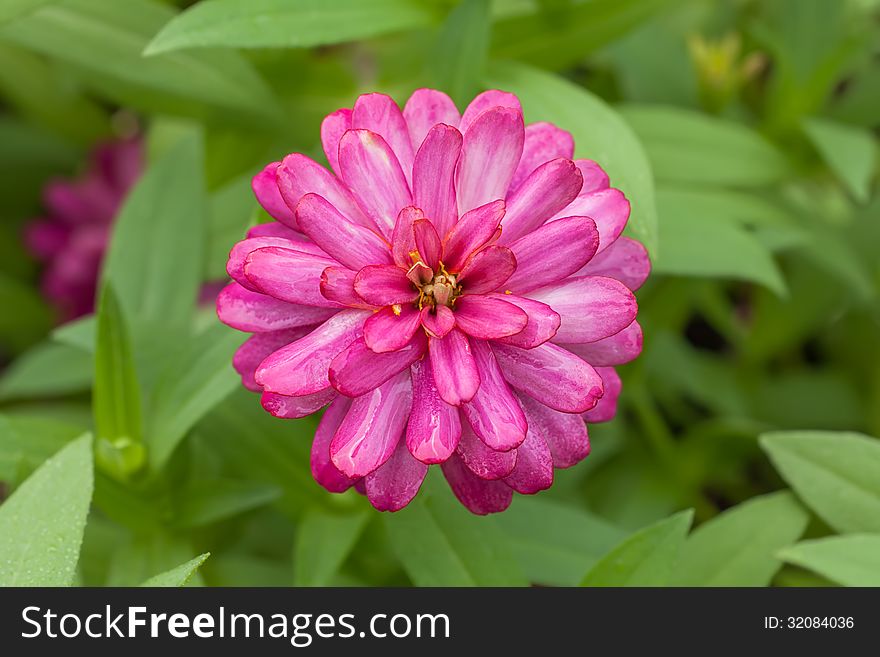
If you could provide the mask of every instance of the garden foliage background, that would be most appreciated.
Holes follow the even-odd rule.
[[[880,35],[877,0],[204,0],[194,3],[143,0],[4,0],[0,5],[0,387],[0,480],[5,501],[0,508],[0,585],[135,585],[164,572],[153,584],[262,585],[880,585],[880,441],[880,373],[880,209],[876,181],[877,126],[880,121]],[[227,251],[252,222],[267,220],[250,193],[249,179],[263,165],[295,150],[320,159],[319,120],[365,91],[385,91],[401,101],[420,85],[441,87],[462,106],[481,88],[499,88],[519,94],[529,121],[549,120],[575,134],[577,156],[597,159],[633,203],[629,230],[650,249],[655,273],[638,294],[646,342],[642,357],[621,369],[624,387],[616,420],[590,428],[593,453],[536,497],[517,496],[509,510],[494,517],[473,517],[431,476],[414,503],[398,514],[376,513],[356,492],[331,496],[310,479],[307,453],[317,419],[277,420],[261,410],[257,396],[242,389],[229,361],[243,336],[219,324],[211,307],[195,302],[201,284],[223,279]],[[119,214],[103,273],[106,290],[98,314],[62,326],[38,291],[39,268],[22,245],[23,225],[41,212],[40,190],[50,177],[75,175],[94,142],[135,128],[145,135],[148,167]]]

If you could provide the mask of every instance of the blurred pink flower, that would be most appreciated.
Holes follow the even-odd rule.
[[[103,143],[91,152],[88,169],[77,179],[58,179],[50,181],[42,191],[46,214],[26,225],[24,242],[35,257],[46,264],[41,285],[43,293],[58,309],[63,322],[92,312],[99,269],[107,245],[112,222],[126,194],[139,177],[143,168],[142,145],[138,139]]]
[[[430,465],[439,463],[456,497],[473,512],[480,514],[505,510],[515,491],[530,495],[552,485],[554,469],[572,466],[590,453],[587,423],[612,419],[621,385],[614,367],[638,356],[642,342],[634,293],[649,274],[650,264],[643,245],[621,235],[631,208],[595,161],[573,159],[572,135],[548,123],[524,124],[519,100],[511,94],[492,90],[477,96],[461,116],[446,94],[423,88],[412,95],[402,112],[391,98],[378,94],[361,95],[353,107],[326,116],[320,133],[332,173],[300,153],[269,165],[252,180],[257,199],[278,222],[256,226],[231,251],[227,270],[234,280],[218,295],[218,316],[228,325],[253,334],[236,353],[234,364],[246,387],[262,393],[262,405],[276,417],[300,418],[327,406],[311,448],[315,480],[334,493],[356,485],[378,510],[399,510],[414,498]]]

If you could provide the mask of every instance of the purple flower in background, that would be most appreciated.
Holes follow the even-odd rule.
[[[257,199],[278,222],[257,226],[231,250],[227,271],[234,280],[218,296],[218,315],[228,325],[253,334],[235,354],[234,364],[248,388],[262,393],[262,405],[276,417],[301,418],[327,405],[312,446],[312,471],[319,484],[336,493],[355,485],[378,510],[399,510],[414,498],[430,465],[439,463],[455,495],[471,512],[482,514],[506,509],[515,491],[529,495],[552,485],[554,468],[572,467],[590,452],[586,422],[604,422],[614,416],[621,383],[613,367],[635,358],[642,349],[634,294],[651,267],[643,245],[621,235],[629,215],[629,202],[593,160],[574,160],[572,135],[548,123],[525,124],[517,97],[492,90],[477,96],[461,116],[445,93],[421,88],[412,95],[402,112],[391,98],[378,94],[361,95],[353,109],[342,109],[325,118],[320,135],[333,173],[299,153],[267,166],[252,182]]]
[[[43,201],[46,212],[44,216],[31,222],[25,229],[25,242],[31,253],[46,265],[41,284],[43,294],[58,308],[61,320],[66,321],[92,312],[101,262],[106,249],[113,220],[128,191],[140,176],[143,166],[142,145],[138,139],[102,143],[91,153],[88,167],[79,178],[51,180],[44,188]]]

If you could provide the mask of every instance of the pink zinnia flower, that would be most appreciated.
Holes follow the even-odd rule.
[[[312,471],[319,484],[336,493],[355,485],[378,510],[398,510],[414,499],[430,464],[440,464],[456,496],[474,514],[505,510],[515,491],[529,495],[552,485],[554,467],[571,467],[590,452],[586,422],[608,421],[614,415],[621,382],[613,368],[639,355],[642,339],[634,294],[651,268],[644,247],[621,234],[629,215],[629,202],[594,161],[574,160],[572,135],[546,122],[524,126],[519,100],[508,92],[488,91],[478,96],[461,115],[445,93],[421,88],[412,95],[402,112],[391,98],[378,94],[361,95],[352,110],[342,109],[326,117],[320,134],[333,174],[301,153],[269,165],[252,181],[257,199],[278,222],[254,227],[231,251],[227,269],[234,281],[218,297],[218,315],[226,324],[253,334],[236,353],[234,364],[247,388],[262,392],[262,406],[278,417],[299,418],[330,404],[318,427],[312,449]]]
[[[31,253],[46,265],[41,284],[44,296],[58,308],[62,320],[69,320],[93,312],[95,291],[101,263],[108,241],[112,223],[126,195],[141,173],[143,166],[142,147],[139,139],[102,143],[90,155],[89,166],[80,177],[72,180],[59,179],[50,181],[42,191],[46,215],[31,222],[25,229],[25,242]]]

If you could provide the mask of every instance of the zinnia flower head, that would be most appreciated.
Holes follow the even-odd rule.
[[[651,265],[641,244],[621,235],[629,215],[629,203],[593,160],[574,160],[572,135],[548,123],[524,124],[519,100],[509,92],[489,91],[477,96],[461,115],[445,93],[420,88],[402,110],[386,95],[369,94],[325,118],[320,135],[332,172],[299,153],[269,165],[252,181],[257,200],[278,221],[254,227],[231,251],[227,269],[233,280],[218,297],[218,315],[226,324],[253,334],[235,354],[234,364],[248,388],[262,393],[262,405],[276,417],[300,418],[329,405],[318,426],[312,449],[312,475],[327,489],[338,493],[354,485],[379,510],[399,510],[414,498],[431,464],[439,464],[457,498],[473,512],[483,514],[506,509],[515,491],[529,495],[551,486],[554,469],[572,466],[590,453],[586,422],[608,421],[615,413],[621,381],[613,368],[639,355],[642,339],[633,292],[646,278]]]
[[[100,143],[90,154],[88,166],[79,178],[71,179],[58,179],[50,181],[43,190],[44,217],[33,220],[25,229],[25,242],[30,252],[46,265],[41,284],[44,296],[59,310],[62,320],[69,320],[92,312],[100,266],[108,243],[111,225],[125,197],[142,172],[143,164],[141,141],[132,139]]]

